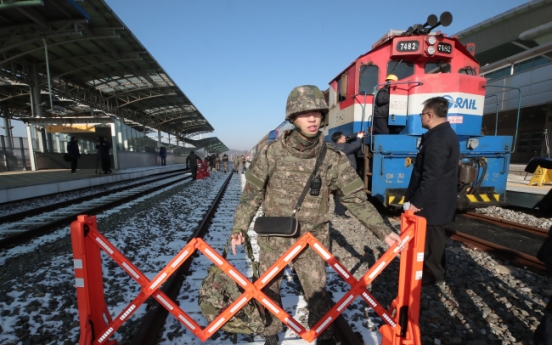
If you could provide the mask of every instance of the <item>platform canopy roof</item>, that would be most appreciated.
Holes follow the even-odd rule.
[[[206,119],[145,48],[103,0],[76,1],[72,0],[4,0],[0,2],[0,110],[4,116],[16,117],[31,116],[68,116],[89,115],[102,112],[178,136],[187,137],[215,130]],[[48,81],[48,71],[50,75],[52,90],[50,98]]]
[[[204,148],[210,153],[220,153],[225,152],[229,150],[227,146],[222,143],[217,137],[208,137],[210,138],[205,138],[197,140],[189,139],[184,138],[183,141],[196,147],[196,149],[200,149]]]
[[[471,42],[476,44],[476,57],[482,66],[496,62],[527,51],[540,49],[544,52],[549,51],[552,47],[546,47],[552,40],[552,0],[533,0],[465,29],[456,34],[464,44]]]

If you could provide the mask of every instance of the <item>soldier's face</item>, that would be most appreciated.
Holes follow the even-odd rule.
[[[301,128],[301,131],[308,134],[316,134],[320,127],[322,115],[321,112],[315,111],[304,113],[297,115],[294,121],[294,124]]]

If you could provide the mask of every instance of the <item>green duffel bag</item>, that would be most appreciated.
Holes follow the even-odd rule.
[[[244,291],[240,286],[219,268],[213,264],[208,270],[208,274],[202,282],[200,289],[198,302],[201,312],[210,323],[241,295]],[[265,311],[264,307],[253,298],[236,314],[220,328],[225,332],[243,334],[262,334],[266,325]],[[254,260],[250,243],[246,235],[245,249],[253,265],[254,281],[258,276],[258,265]],[[230,238],[222,255],[225,259],[231,239]]]

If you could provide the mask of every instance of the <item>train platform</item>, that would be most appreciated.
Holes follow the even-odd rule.
[[[48,195],[117,182],[144,177],[160,173],[184,169],[186,168],[186,164],[176,164],[165,166],[155,166],[115,170],[110,174],[97,174],[95,169],[79,169],[76,174],[71,173],[69,169],[53,169],[34,171],[0,172],[0,203],[10,202],[30,198]]]
[[[518,174],[510,170],[508,177],[506,198],[509,204],[526,208],[532,208],[549,192],[552,187],[552,185],[533,186],[529,185],[532,175],[531,173],[526,176],[525,172],[522,174]]]

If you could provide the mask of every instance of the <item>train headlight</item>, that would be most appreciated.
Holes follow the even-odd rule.
[[[427,53],[430,55],[434,55],[436,50],[435,51],[435,47],[431,46],[430,45],[427,49]]]
[[[468,149],[472,149],[472,150],[477,148],[479,144],[479,140],[474,138],[470,138],[472,139],[468,139],[467,146]]]
[[[436,43],[436,39],[435,36],[429,36],[428,39],[428,43],[432,45]]]

